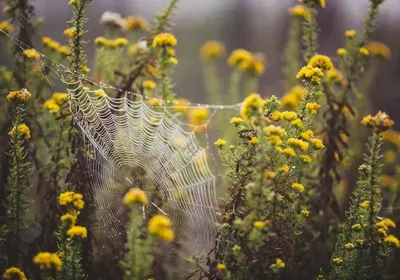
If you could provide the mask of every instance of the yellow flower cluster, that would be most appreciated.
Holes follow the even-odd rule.
[[[200,56],[203,60],[207,61],[210,60],[214,60],[223,57],[225,54],[225,47],[221,42],[213,40],[205,42],[200,50]]]
[[[300,132],[300,137],[303,139],[308,141],[311,137],[313,137],[314,134],[312,130],[307,130],[305,131],[301,133]]]
[[[306,19],[309,17],[309,12],[307,8],[301,5],[297,5],[293,7],[292,6],[289,10],[289,13],[290,15],[300,17]]]
[[[143,17],[137,16],[129,16],[125,18],[127,29],[131,31],[134,30],[148,30],[149,28],[149,22],[145,19]]]
[[[238,67],[241,71],[246,72],[250,72],[254,75],[257,76],[262,75],[265,71],[265,58],[263,54],[253,54],[243,49],[237,49],[232,52],[228,59],[228,65],[235,67]]]
[[[32,96],[30,92],[25,89],[20,89],[22,90],[14,91],[10,92],[7,96],[8,101],[17,100],[24,102],[28,102]]]
[[[173,34],[169,33],[163,33],[156,35],[154,39],[153,40],[152,46],[155,47],[159,47],[174,46],[177,44],[177,40]]]
[[[390,218],[386,218],[376,223],[375,227],[379,230],[380,228],[382,233],[383,231],[386,235],[387,230],[388,232],[390,228],[396,228],[396,225],[393,220],[389,219]]]
[[[315,84],[319,84],[324,74],[320,68],[314,67],[310,65],[309,65],[302,67],[300,70],[297,74],[296,78],[305,80],[310,81]]]
[[[214,141],[214,145],[221,149],[222,148],[226,145],[226,141],[225,140],[220,138],[221,139],[218,139],[215,143]]]
[[[296,152],[291,148],[284,148],[282,151],[282,153],[290,157],[292,157],[296,156]],[[278,150],[279,152],[279,149]]]
[[[310,156],[306,155],[301,155],[300,157],[303,161],[305,163],[310,163],[312,160]]]
[[[326,73],[326,77],[329,81],[338,82],[342,82],[344,78],[343,74],[338,70],[334,68],[332,69],[327,71]]]
[[[83,239],[87,238],[87,229],[85,227],[79,226],[75,226],[73,225],[67,232],[68,236],[73,237],[78,237]]]
[[[50,99],[46,100],[43,105],[45,109],[49,110],[50,112],[55,113],[60,111],[61,107],[60,107],[63,103],[68,97],[68,95],[67,93],[55,92]]]
[[[315,149],[321,149],[325,147],[323,144],[323,143],[320,139],[314,138],[311,141],[311,142]]]
[[[400,248],[400,242],[398,238],[393,235],[388,235],[384,240],[384,242],[389,244],[395,247],[396,248]]]
[[[23,54],[29,58],[32,59],[37,60],[41,59],[39,58],[41,57],[39,52],[38,52],[34,49],[28,49],[24,50]]]
[[[339,48],[337,51],[337,54],[340,56],[345,56],[347,54],[347,50],[343,48]]]
[[[254,228],[259,229],[257,230],[261,230],[267,225],[267,221],[257,221],[253,223]]]
[[[228,65],[233,66],[238,66],[240,69],[241,67],[241,63],[251,61],[253,55],[248,51],[244,49],[235,49],[230,55],[227,61]]]
[[[67,224],[73,226],[71,225],[75,225],[77,218],[77,216],[75,215],[73,215],[69,213],[62,215],[60,219],[63,222]]]
[[[299,0],[299,2],[304,3],[310,3],[312,2],[318,5],[323,8],[327,7],[326,6],[326,4],[325,0]]]
[[[306,151],[308,148],[309,144],[306,142],[302,140],[294,138],[290,138],[289,137],[288,142],[291,146],[293,146],[297,147],[304,151]]]
[[[26,140],[29,140],[31,137],[31,133],[29,127],[25,124],[21,124],[16,128],[16,130],[14,126],[8,134],[11,136],[15,135],[16,131],[21,135],[23,135]]]
[[[322,70],[329,70],[333,69],[333,64],[331,60],[328,56],[320,55],[315,55],[310,59],[309,64],[310,65],[315,68],[318,68]]]
[[[146,205],[148,204],[148,199],[144,191],[138,188],[132,188],[126,193],[123,199],[124,204],[128,206],[131,206],[137,203],[137,204]]]
[[[187,107],[189,104],[188,100],[187,100],[183,98],[178,98],[180,99],[176,99],[174,102],[175,107],[172,109],[176,112],[183,113],[181,114],[186,114],[188,110]]]
[[[375,41],[369,41],[368,43],[367,41],[366,47],[371,55],[373,56],[380,57],[385,59],[389,59],[391,56],[391,50],[388,46],[383,43]]]
[[[14,26],[6,21],[1,21],[0,24],[0,30],[6,32],[6,33],[10,33],[14,30]]]
[[[267,135],[276,135],[278,136],[286,134],[286,130],[279,126],[271,125],[269,126],[264,128],[264,133]]]
[[[230,123],[237,127],[238,126],[243,122],[243,119],[239,117],[233,117],[232,119],[231,117]]]
[[[351,243],[347,243],[343,246],[347,249],[354,249],[355,247],[355,245]]]
[[[54,253],[44,252],[40,252],[34,257],[33,262],[38,265],[39,265],[41,270],[48,269],[53,269],[53,268],[58,271],[60,271],[61,270],[62,262],[60,258]]]
[[[291,121],[297,119],[297,113],[296,113],[293,111],[285,111],[283,112],[282,113],[282,118],[286,120]]]
[[[80,32],[78,35],[76,31],[74,28],[68,28],[64,30],[63,34],[69,38],[72,39],[78,36],[82,36],[84,32]]]
[[[285,266],[285,262],[284,262],[279,258],[277,258],[275,263],[277,267],[283,269]]]
[[[68,191],[69,192],[64,192],[59,195],[59,203],[61,206],[65,206],[70,204],[72,203],[75,208],[79,210],[83,208],[84,207],[84,203],[82,194],[77,193]]]
[[[129,43],[127,39],[125,38],[118,38],[114,40],[110,40],[103,37],[99,37],[95,39],[95,42],[96,46],[103,46],[111,48],[122,47],[126,46]]]
[[[4,272],[3,277],[4,279],[11,280],[27,280],[27,279],[24,272],[20,269],[16,267],[10,267]]]
[[[296,109],[299,105],[304,96],[304,87],[300,86],[295,86],[287,93],[281,98],[280,103],[281,101],[281,106],[289,109],[292,110]]]
[[[143,81],[143,88],[151,90],[156,88],[156,83],[154,81],[150,80],[147,80]]]
[[[298,128],[302,128],[303,126],[303,121],[302,123],[301,119],[296,119],[292,121],[291,124],[296,127]]]
[[[148,226],[148,230],[149,234],[154,235],[163,240],[168,241],[172,241],[175,237],[175,235],[171,227],[171,221],[168,217],[161,215],[154,215],[149,222]]]
[[[316,103],[317,102],[313,102],[311,103],[307,103],[306,105],[306,109],[310,111],[311,114],[317,114],[320,107],[321,107],[320,104]]]
[[[349,29],[351,30],[346,30],[345,32],[345,36],[350,39],[351,39],[355,38],[356,34],[356,31],[353,29]]]
[[[360,54],[362,54],[364,56],[368,56],[369,54],[369,52],[367,48],[363,47],[362,46],[359,50]]]
[[[45,47],[47,47],[53,51],[57,51],[60,47],[60,43],[56,42],[58,41],[53,40],[49,37],[43,37],[42,42]]]
[[[379,111],[375,116],[367,115],[369,116],[364,117],[362,121],[361,122],[362,125],[372,128],[375,133],[381,133],[392,127],[394,122],[390,119],[389,115],[384,112]]]
[[[370,204],[370,201],[366,200],[361,203],[360,204],[361,207],[364,208],[368,208]]]
[[[290,168],[288,165],[284,165],[279,168],[278,169],[279,173],[280,172],[286,173],[289,172]]]
[[[333,258],[333,260],[332,260],[334,264],[339,265],[341,265],[343,262],[344,261],[340,258]]]
[[[252,94],[251,93],[248,97],[247,96],[243,102],[240,113],[242,118],[246,121],[247,121],[253,116],[257,114],[261,113],[264,105],[264,102],[259,94],[255,93]]]
[[[194,108],[190,110],[188,114],[189,123],[192,125],[197,126],[204,125],[207,121],[209,117],[209,109],[205,108]]]
[[[299,183],[292,183],[292,185],[291,185],[293,189],[299,191],[299,192],[303,192],[305,188],[304,185],[303,185]]]

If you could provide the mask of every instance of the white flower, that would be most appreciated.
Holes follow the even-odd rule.
[[[101,17],[100,22],[102,24],[110,24],[115,25],[120,27],[121,29],[126,30],[127,28],[126,20],[123,18],[122,18],[121,14],[108,11],[105,11]]]

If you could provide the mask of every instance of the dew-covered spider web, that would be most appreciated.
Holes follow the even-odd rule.
[[[71,114],[83,133],[86,151],[86,163],[90,184],[89,189],[94,196],[97,226],[95,231],[104,251],[100,250],[100,255],[106,251],[121,255],[124,249],[125,235],[128,219],[127,210],[121,201],[124,195],[131,187],[139,187],[145,191],[149,199],[149,204],[142,209],[144,220],[155,214],[165,214],[171,219],[176,238],[172,243],[162,242],[158,248],[160,252],[156,257],[163,262],[173,264],[178,267],[192,257],[204,257],[210,250],[215,241],[218,206],[217,202],[216,185],[221,179],[214,148],[210,144],[222,135],[211,131],[217,113],[222,111],[227,123],[230,116],[237,115],[240,104],[230,105],[200,104],[187,103],[183,106],[164,100],[158,99],[158,103],[150,105],[147,97],[127,91],[122,91],[116,87],[95,81],[88,77],[75,73],[63,65],[42,54],[40,59],[35,61],[43,71],[44,76],[54,90],[53,83],[49,77],[49,70],[56,74],[57,80],[61,81],[68,93]],[[189,124],[181,114],[182,109],[189,110],[195,108],[204,108],[211,111],[204,123],[197,125]],[[27,48],[11,35],[5,34],[23,50]],[[122,97],[116,98],[110,97],[114,91],[120,91]]]

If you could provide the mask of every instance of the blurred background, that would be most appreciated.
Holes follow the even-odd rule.
[[[177,56],[180,61],[175,74],[176,90],[179,96],[186,97],[194,101],[205,101],[205,91],[201,71],[201,64],[199,58],[199,49],[204,42],[211,39],[221,40],[226,46],[228,53],[237,48],[244,48],[254,52],[261,52],[265,54],[268,60],[267,71],[261,79],[261,86],[260,93],[266,97],[274,94],[279,96],[283,94],[280,85],[282,53],[287,35],[289,21],[288,8],[298,3],[298,0],[180,0],[174,21],[176,25],[173,30],[179,41],[177,48]],[[392,60],[381,62],[377,78],[369,93],[373,111],[380,109],[389,113],[394,120],[400,120],[400,112],[397,108],[400,98],[400,0],[387,0],[380,8],[380,13],[378,21],[378,30],[374,34],[372,39],[384,42],[392,49]],[[320,37],[320,53],[335,57],[337,48],[343,47],[345,39],[344,31],[353,28],[359,31],[362,27],[363,19],[368,7],[369,0],[327,0],[327,7],[319,11]],[[87,39],[92,41],[103,34],[103,26],[99,25],[99,20],[104,11],[119,12],[122,16],[135,15],[141,15],[150,21],[167,4],[169,0],[95,0],[90,8]],[[43,34],[38,34],[35,46],[40,44],[41,36],[49,36],[60,42],[65,42],[65,37],[62,32],[66,26],[65,22],[71,18],[71,10],[68,6],[68,1],[59,1],[37,0],[35,4],[37,11],[37,15],[45,19]],[[89,44],[89,59],[93,57],[93,44]],[[229,75],[228,68],[225,64],[221,66],[225,74]],[[395,126],[399,129],[399,121]]]

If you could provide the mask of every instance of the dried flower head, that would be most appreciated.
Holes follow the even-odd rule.
[[[392,127],[394,123],[393,120],[390,119],[389,115],[384,112],[379,111],[375,116],[367,115],[369,116],[364,117],[362,121],[361,122],[362,125],[372,128],[375,133],[381,133]]]

